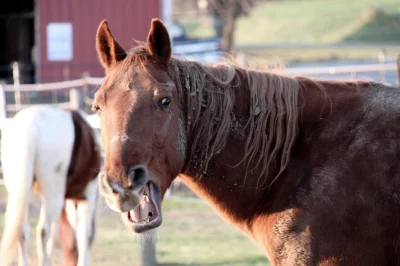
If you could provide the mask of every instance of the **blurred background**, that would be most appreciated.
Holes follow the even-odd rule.
[[[365,79],[379,81],[399,87],[400,43],[400,0],[152,0],[3,0],[0,5],[0,125],[5,118],[11,118],[18,111],[33,104],[52,104],[61,108],[69,107],[78,108],[90,113],[91,100],[95,91],[101,84],[104,71],[98,61],[95,49],[95,38],[98,25],[103,19],[107,19],[114,37],[128,50],[136,41],[145,41],[152,18],[161,18],[166,24],[171,36],[174,55],[205,62],[233,61],[240,66],[263,70],[275,67],[283,68],[291,75],[301,75],[339,79]],[[172,186],[164,203],[164,223],[157,233],[155,255],[159,265],[268,265],[264,255],[248,238],[224,221],[177,180]],[[96,238],[91,255],[92,265],[141,265],[141,251],[140,238],[127,232],[117,214],[111,211],[100,201],[98,214],[99,218]],[[5,188],[0,185],[0,234],[3,227],[3,218],[6,200]],[[38,200],[32,197],[31,225],[36,226],[38,211]],[[34,236],[35,230],[32,230],[30,252],[33,262],[35,258]],[[53,262],[60,263],[59,258],[57,249]]]

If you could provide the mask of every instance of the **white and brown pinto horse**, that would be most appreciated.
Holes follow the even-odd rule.
[[[87,122],[84,114],[76,111],[63,110],[48,106],[26,108],[18,113],[8,121],[2,131],[2,152],[1,156],[4,180],[8,193],[8,199],[5,217],[5,228],[3,234],[0,255],[0,265],[9,265],[14,258],[17,250],[19,265],[28,265],[28,254],[27,250],[29,233],[28,210],[30,194],[32,190],[41,197],[41,204],[40,217],[36,229],[36,238],[38,265],[49,265],[51,252],[55,236],[59,233],[60,243],[63,250],[63,261],[65,265],[89,265],[89,250],[94,236],[95,214],[97,199],[97,176],[101,167],[101,156],[95,132]]]

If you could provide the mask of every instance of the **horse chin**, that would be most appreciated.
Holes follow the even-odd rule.
[[[159,186],[151,181],[150,181],[144,186],[143,191],[142,199],[137,207],[127,212],[123,212],[121,215],[124,223],[127,227],[131,229],[136,233],[143,233],[152,229],[156,228],[160,226],[162,222],[161,201],[161,196]]]

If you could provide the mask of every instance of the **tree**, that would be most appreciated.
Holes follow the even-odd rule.
[[[236,25],[236,21],[240,16],[244,15],[248,15],[250,10],[254,3],[254,0],[207,0],[208,3],[207,8],[213,19],[213,26],[216,32],[217,36],[222,38],[222,50],[225,52],[230,52],[233,47],[234,37],[234,33]]]

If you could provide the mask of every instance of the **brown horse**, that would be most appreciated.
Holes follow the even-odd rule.
[[[265,72],[252,71],[225,64],[209,65],[172,58],[169,34],[161,21],[153,19],[146,44],[126,53],[112,35],[105,20],[100,24],[97,34],[97,49],[100,60],[106,71],[105,84],[96,92],[94,108],[100,116],[102,143],[106,155],[104,172],[100,175],[99,188],[110,208],[121,213],[125,224],[138,233],[160,226],[162,219],[160,200],[174,178],[178,176],[194,191],[208,202],[214,209],[251,238],[262,248],[273,265],[400,265],[400,91],[393,87],[371,82],[346,82],[319,80],[302,77],[291,77]]]

